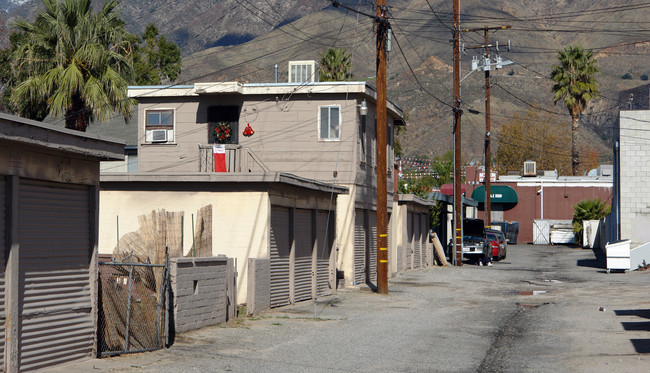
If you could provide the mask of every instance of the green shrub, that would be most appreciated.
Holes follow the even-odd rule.
[[[583,221],[588,220],[599,220],[611,213],[611,206],[607,205],[598,198],[591,200],[583,200],[573,207],[574,211],[572,222],[573,231],[575,234],[575,243],[579,245],[583,244],[582,240],[583,230]]]

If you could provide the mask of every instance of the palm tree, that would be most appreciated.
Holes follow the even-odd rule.
[[[349,54],[347,54],[346,50],[341,48],[330,48],[320,55],[319,68],[319,81],[346,81],[352,77],[351,68],[351,58]]]
[[[572,143],[571,147],[572,161],[572,172],[574,176],[578,173],[579,160],[578,141],[578,134],[579,126],[578,119],[586,107],[587,103],[594,98],[599,96],[599,85],[595,78],[595,76],[600,70],[591,50],[585,50],[580,46],[567,46],[563,52],[559,52],[557,56],[560,64],[552,66],[551,78],[555,83],[552,88],[553,98],[555,104],[561,100],[569,111],[572,119]]]
[[[16,87],[11,97],[20,115],[29,115],[31,106],[46,103],[48,115],[59,116],[65,114],[65,128],[85,131],[90,121],[95,119],[108,120],[116,111],[128,118],[133,102],[127,95],[127,81],[132,71],[130,60],[131,45],[127,40],[123,22],[116,13],[120,0],[107,0],[99,12],[93,14],[90,0],[42,0],[45,9],[39,13],[33,24],[21,19],[15,25],[25,36],[24,42],[13,54],[14,75],[26,77]]]
[[[591,200],[583,200],[573,207],[574,211],[572,222],[572,226],[575,236],[576,244],[582,244],[583,226],[583,221],[590,220],[599,220],[611,213],[611,207],[598,198]]]

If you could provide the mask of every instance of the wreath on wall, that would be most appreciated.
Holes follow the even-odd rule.
[[[214,139],[216,143],[224,144],[229,142],[231,139],[231,135],[232,131],[231,126],[229,122],[217,122],[213,134]]]

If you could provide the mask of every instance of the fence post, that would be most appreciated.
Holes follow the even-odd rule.
[[[131,251],[130,259],[129,274],[129,278],[128,282],[129,284],[128,289],[127,310],[126,319],[125,342],[125,351],[129,352],[129,335],[130,313],[131,298],[132,286],[132,281],[133,263],[132,265],[133,259],[133,251]]]

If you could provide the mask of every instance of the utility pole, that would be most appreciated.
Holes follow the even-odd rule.
[[[388,23],[386,19],[386,9],[385,0],[376,0],[376,9],[377,34],[376,43],[376,68],[377,90],[377,118],[376,123],[377,145],[377,246],[377,293],[382,294],[388,294],[388,281],[387,220],[387,156],[386,152],[387,142],[386,74],[386,36],[388,29]]]
[[[485,88],[486,92],[485,105],[485,121],[486,125],[485,144],[485,203],[485,209],[484,226],[487,228],[491,228],[491,193],[490,195],[491,179],[490,159],[491,153],[490,110],[490,69],[485,69]],[[485,56],[485,61],[489,61],[490,56],[489,53],[489,41],[488,32],[489,28],[485,25],[484,32]]]
[[[465,29],[464,32],[479,31],[484,31],[484,59],[483,67],[485,75],[485,121],[486,125],[485,140],[485,174],[484,178],[485,188],[485,197],[484,201],[485,209],[484,224],[486,228],[491,228],[491,129],[490,118],[491,114],[490,95],[490,75],[491,67],[489,47],[493,46],[489,44],[489,30],[509,29],[511,26],[490,27],[485,26],[481,29]],[[501,68],[498,64],[496,68]],[[497,48],[498,51],[498,43]]]
[[[454,0],[453,5],[453,109],[452,107],[454,118],[453,122],[454,144],[454,219],[455,224],[454,245],[454,259],[457,266],[462,266],[462,206],[461,183],[461,119],[462,111],[460,107],[460,0]]]

